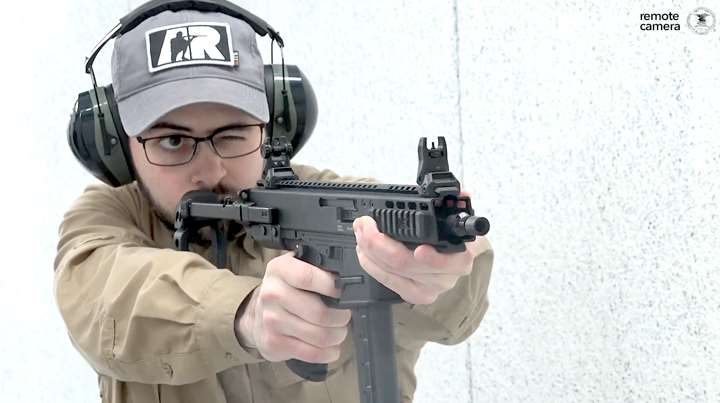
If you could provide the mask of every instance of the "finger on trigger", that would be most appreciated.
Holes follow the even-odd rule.
[[[336,309],[328,307],[318,298],[316,294],[311,294],[308,292],[291,288],[287,292],[289,299],[293,303],[283,306],[287,311],[309,322],[319,326],[328,327],[342,327],[347,325],[351,317],[351,311],[344,309]]]
[[[335,286],[335,276],[327,271],[296,258],[291,258],[289,264],[281,268],[281,278],[289,285],[295,288],[313,292],[335,298],[340,297],[340,291]]]

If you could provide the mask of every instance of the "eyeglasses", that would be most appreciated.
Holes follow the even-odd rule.
[[[137,141],[142,144],[148,162],[154,165],[163,166],[176,166],[185,164],[191,161],[195,155],[200,142],[210,141],[211,149],[219,156],[224,159],[243,157],[257,151],[260,147],[262,139],[262,130],[265,124],[240,125],[233,126],[222,131],[203,138],[198,138],[180,134],[175,134],[150,138],[144,138],[136,137]]]

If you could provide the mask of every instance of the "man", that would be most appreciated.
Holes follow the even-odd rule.
[[[178,61],[182,55],[182,60],[190,60],[187,56],[187,52],[190,46],[190,42],[196,37],[194,36],[189,36],[187,37],[183,36],[182,32],[177,32],[175,37],[171,41],[171,52],[173,61]]]
[[[263,169],[259,150],[268,113],[262,78],[263,67],[252,29],[243,21],[221,14],[186,10],[161,12],[115,40],[112,64],[113,82],[121,121],[130,138],[129,147],[138,181],[118,188],[91,185],[66,214],[61,225],[56,268],[56,297],[73,343],[98,374],[103,402],[358,402],[357,378],[352,341],[347,335],[350,312],[326,307],[317,294],[338,297],[331,274],[295,258],[292,253],[261,248],[242,230],[233,236],[228,251],[228,270],[219,270],[207,260],[211,249],[202,238],[196,240],[189,253],[172,250],[172,226],[175,208],[182,195],[191,190],[207,189],[224,194],[254,186]],[[412,251],[382,233],[369,216],[354,221],[360,263],[367,272],[407,301],[395,307],[396,345],[399,384],[403,402],[411,402],[415,386],[413,367],[425,342],[458,343],[475,331],[487,308],[487,291],[493,254],[486,239],[480,237],[462,253],[440,254],[427,244]],[[198,63],[171,66],[155,72],[148,68],[145,32],[192,21],[229,23],[234,49],[243,62],[234,67]],[[329,363],[330,374],[325,382],[306,382],[288,369],[284,361],[292,358],[314,363]],[[293,165],[295,172],[304,180],[356,180],[306,166]]]

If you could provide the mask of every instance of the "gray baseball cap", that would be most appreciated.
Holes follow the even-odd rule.
[[[165,11],[147,19],[133,29],[115,39],[112,60],[112,83],[121,121],[128,136],[136,136],[148,128],[163,115],[179,107],[200,102],[215,102],[235,107],[266,123],[269,119],[268,105],[265,94],[263,62],[257,47],[255,31],[245,22],[222,13],[183,10],[179,11]]]

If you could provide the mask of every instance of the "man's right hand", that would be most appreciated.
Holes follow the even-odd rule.
[[[267,265],[265,275],[260,286],[253,291],[241,306],[235,321],[236,334],[241,345],[257,349],[263,357],[269,361],[282,361],[290,359],[297,359],[311,363],[328,363],[337,360],[340,354],[340,345],[347,335],[351,313],[349,309],[340,310],[327,307],[318,294],[339,298],[339,292],[334,285],[334,275],[298,259],[290,252],[270,260]]]

